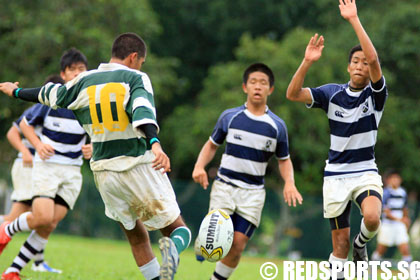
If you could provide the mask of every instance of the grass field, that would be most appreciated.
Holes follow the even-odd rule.
[[[144,279],[138,269],[131,254],[130,248],[127,241],[120,241],[100,239],[83,238],[74,236],[58,235],[52,235],[47,246],[45,255],[47,260],[51,266],[63,270],[63,274],[58,275],[54,274],[34,272],[30,269],[31,263],[21,272],[25,280],[35,280],[42,279],[53,280],[69,279],[92,280],[111,280]],[[179,269],[176,275],[176,280],[208,280],[213,271],[214,267],[213,263],[205,262],[201,264],[195,260],[194,252],[190,249],[181,254],[181,260]],[[244,256],[237,270],[230,279],[235,280],[251,280],[262,279],[259,273],[260,266],[265,262],[270,261],[274,263],[281,269],[281,260],[249,257]],[[27,235],[23,234],[16,235],[0,257],[0,271],[1,273],[12,263],[13,259],[17,254]],[[158,248],[155,246],[155,253],[160,262],[160,254]],[[276,279],[282,279],[280,270],[279,275]]]

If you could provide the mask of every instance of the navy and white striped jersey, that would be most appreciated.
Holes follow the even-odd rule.
[[[47,162],[70,165],[76,165],[81,166],[83,162],[81,148],[86,142],[87,135],[76,119],[72,111],[67,109],[60,109],[54,110],[47,106],[39,104],[39,106],[24,117],[24,119],[30,126],[42,125],[42,129],[40,139],[43,143],[51,145],[55,149],[55,154],[44,162]],[[42,161],[36,153],[34,160],[36,162]]]
[[[403,209],[407,207],[407,194],[404,188],[400,187],[396,189],[394,189],[388,186],[389,187],[384,188],[383,197],[383,208],[386,209],[386,208],[391,210],[391,214],[395,217],[401,219],[403,216]],[[397,222],[386,218],[386,216],[384,212],[382,215],[382,221],[388,223],[392,223]]]
[[[216,179],[238,187],[250,189],[259,189],[264,187],[264,177],[269,158],[274,154],[279,159],[283,160],[289,158],[289,153],[287,129],[283,120],[267,109],[265,114],[257,117],[248,111],[245,105],[239,107],[226,110],[221,114],[212,134],[210,137],[210,141],[219,146],[226,140],[226,147],[221,162]]]
[[[35,110],[39,106],[43,106],[40,104],[36,104],[25,110],[22,114],[17,120],[13,122],[13,126],[16,127],[21,135],[21,139],[24,146],[28,148],[32,155],[35,155],[35,149],[32,144],[28,141],[22,133],[19,125],[22,120],[26,115],[31,113],[31,111]],[[38,126],[34,126],[35,133],[39,138],[41,135],[42,126],[36,125]],[[19,152],[17,158],[20,159],[22,158],[22,154],[23,153]]]
[[[388,93],[384,78],[382,88],[378,90],[373,89],[371,83],[362,90],[355,93],[349,89],[349,84],[329,84],[316,88],[310,88],[313,102],[307,105],[308,108],[322,108],[327,114],[329,120],[330,134],[330,147],[325,169],[324,176],[333,176],[346,177],[358,175],[362,172],[379,172],[375,163],[374,148],[376,143],[378,126],[383,112],[385,103]]]

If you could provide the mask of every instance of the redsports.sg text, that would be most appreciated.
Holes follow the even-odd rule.
[[[394,269],[390,261],[381,261],[357,262],[357,264],[351,261],[343,263],[339,262],[335,262],[330,266],[328,261],[319,262],[311,261],[283,261],[283,272],[280,276],[278,268],[274,263],[264,263],[260,269],[260,274],[262,279],[267,280],[279,279],[286,280],[314,280],[318,279],[327,280],[331,279],[335,280],[339,278],[361,280],[375,279],[392,280],[420,280],[420,261],[414,261],[410,263],[401,260]]]

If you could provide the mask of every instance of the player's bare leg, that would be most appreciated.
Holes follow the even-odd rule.
[[[11,266],[5,271],[4,275],[14,274],[15,273],[20,274],[21,271],[37,254],[42,253],[45,248],[48,241],[48,238],[58,224],[66,215],[68,211],[67,207],[57,204],[55,204],[53,200],[48,198],[44,198],[35,200],[37,201],[33,208],[35,212],[28,215],[27,216],[28,225],[33,229],[34,229],[31,234],[21,248],[19,253],[15,258]],[[61,271],[49,267],[42,258],[37,260],[38,266],[38,271],[46,271],[50,272],[61,273]],[[47,213],[42,213],[42,211],[50,211]],[[29,224],[30,220],[32,224]]]
[[[361,224],[361,230],[355,238],[353,242],[353,261],[368,261],[368,257],[367,253],[366,244],[369,241],[377,234],[380,224],[380,219],[382,208],[382,204],[381,200],[377,197],[372,195],[367,197],[362,201],[361,206],[362,213],[363,217]]]
[[[369,196],[364,199],[361,205],[362,214],[364,218],[364,222],[366,226],[367,229],[372,232],[377,231],[380,225],[380,220],[382,209],[382,203],[380,199],[378,197],[374,196]]]
[[[211,279],[213,280],[215,279],[217,280],[221,278],[226,280],[232,274],[238,265],[242,254],[250,238],[241,232],[235,231],[232,246],[228,254],[220,261],[216,263],[216,267]]]
[[[343,258],[341,259],[347,258],[350,248],[350,229],[348,226],[347,228],[339,229],[332,230],[332,237],[333,255],[338,258]]]
[[[30,211],[31,207],[31,206],[21,202],[14,202],[9,213],[10,214],[5,215],[4,217],[4,221],[8,221],[10,222],[17,218],[22,213]]]
[[[46,227],[40,228],[37,232],[40,236],[44,236],[47,240],[50,234],[55,230],[59,222],[65,217],[68,212],[68,208],[60,204],[54,204],[54,215],[52,223]],[[43,249],[40,253],[35,255],[33,259],[34,261],[31,268],[33,271],[44,272],[58,273],[62,273],[62,270],[51,267],[44,259],[44,253],[45,245]]]
[[[412,261],[412,257],[410,251],[409,243],[403,243],[398,246],[399,251],[402,257],[402,260],[407,262],[411,262]]]
[[[120,224],[121,227],[124,231],[130,244],[134,258],[136,262],[139,267],[151,261],[155,257],[150,244],[149,234],[144,226],[141,221],[137,220],[136,225],[133,230],[127,230]]]
[[[159,271],[160,267],[158,262],[152,250],[150,242],[149,235],[145,227],[141,221],[137,220],[135,226],[132,230],[126,230],[121,223],[120,226],[126,235],[131,247],[133,256],[139,269],[147,280],[152,279],[159,279]]]

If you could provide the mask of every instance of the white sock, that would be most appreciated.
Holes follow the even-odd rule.
[[[6,273],[15,272],[19,273],[27,264],[31,260],[33,259],[36,253],[42,251],[45,247],[48,241],[37,234],[34,229],[30,235],[22,246],[19,253],[15,258],[11,266],[6,271]]]
[[[160,266],[158,261],[156,257],[153,259],[148,263],[140,267],[139,268],[139,269],[145,278],[146,280],[150,280],[160,276]]]
[[[376,231],[372,231],[372,232],[368,230],[364,222],[364,219],[362,219],[361,224],[361,230],[355,239],[355,243],[357,247],[361,248],[365,247],[366,243],[370,241],[377,233],[379,231],[380,225]]]
[[[336,257],[331,253],[329,259],[330,264],[332,265],[332,263],[336,262],[340,262],[343,264],[343,268],[345,264],[347,260],[348,259],[344,259]],[[343,270],[338,272],[336,276],[337,276],[337,279],[344,279],[344,268]]]
[[[216,264],[215,270],[213,275],[214,279],[216,279],[218,280],[217,276],[220,276],[226,279],[227,279],[231,276],[235,269],[227,266],[220,261],[219,260]]]
[[[16,233],[19,232],[25,231],[29,231],[31,230],[28,225],[27,220],[27,216],[32,212],[26,212],[22,214],[9,224],[5,227],[5,231],[8,236],[11,237]]]
[[[35,264],[38,265],[43,262],[44,262],[44,250],[41,251],[34,256],[34,260],[33,258]]]

